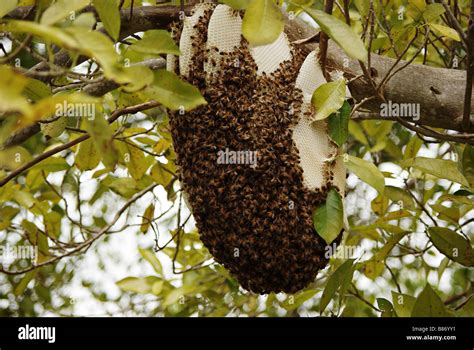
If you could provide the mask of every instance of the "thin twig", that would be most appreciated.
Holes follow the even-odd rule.
[[[326,33],[322,32],[321,31],[319,48],[320,50],[320,57],[319,59],[322,71],[327,81],[331,80],[329,73],[327,71],[326,67],[327,63],[328,41],[329,39]],[[332,14],[334,5],[334,0],[326,0],[325,8],[325,12],[329,14]]]
[[[82,142],[90,138],[90,134],[86,134],[82,136],[67,143],[54,148],[42,154],[18,168],[13,171],[8,175],[4,178],[0,180],[0,188],[7,184],[10,181],[25,171],[44,160],[50,157]],[[121,116],[127,114],[134,114],[138,112],[156,107],[161,104],[153,100],[138,105],[117,109],[111,116],[107,121],[111,124]]]

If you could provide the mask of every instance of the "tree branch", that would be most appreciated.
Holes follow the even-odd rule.
[[[406,61],[400,61],[397,65],[394,59],[372,54],[372,61],[371,74],[376,83],[380,84],[381,80],[395,65],[395,69],[404,68],[400,71],[386,84],[383,95],[386,100],[398,103],[406,103],[419,104],[421,109],[421,116],[420,120],[405,119],[409,122],[433,127],[459,131],[474,132],[474,116],[470,114],[470,126],[467,131],[463,127],[464,83],[466,79],[466,71],[432,67],[416,64],[411,64],[405,67]],[[122,24],[121,39],[133,33],[151,29],[166,28],[177,16],[176,7],[170,6],[147,6],[134,9],[134,14],[131,21],[129,17],[129,11],[122,10]],[[330,41],[328,47],[328,65],[343,71],[350,77],[363,76],[359,62],[350,58],[334,43]],[[287,20],[286,27],[291,42],[314,36],[319,31],[297,18],[292,20]],[[365,79],[355,79],[350,84],[350,89],[353,96],[358,102],[374,95],[373,86]],[[379,98],[373,98],[363,106],[376,113],[380,113],[380,105],[383,101]],[[64,52],[56,55],[55,64],[65,67],[69,61],[69,56]],[[315,49],[315,43],[307,43],[302,45],[308,52]],[[474,109],[471,100],[471,114]],[[186,13],[191,9],[186,6]]]
[[[17,176],[44,160],[52,156],[78,144],[90,138],[90,134],[85,134],[69,142],[56,147],[48,151],[43,153],[35,158],[16,169],[9,174],[4,178],[0,180],[0,188],[2,187]],[[134,114],[144,110],[150,109],[156,107],[160,105],[160,103],[153,101],[149,101],[141,104],[123,108],[115,110],[107,121],[110,124],[117,120],[121,116],[127,114]]]
[[[28,139],[33,136],[40,132],[40,123],[35,123],[20,130],[7,139],[2,146],[3,149],[10,147],[21,144]],[[95,97],[99,97],[104,95],[109,92],[121,86],[115,82],[111,80],[104,79],[100,79],[95,82],[94,81],[84,87],[83,92],[90,95]],[[142,65],[147,67],[153,70],[161,69],[166,67],[166,61],[160,57],[156,59],[152,59],[135,64],[138,65]]]
[[[384,89],[384,95],[385,99],[399,104],[404,103],[419,104],[421,113],[420,120],[415,120],[408,118],[403,118],[408,122],[431,127],[474,133],[474,116],[472,112],[474,108],[474,103],[471,102],[470,126],[468,130],[462,128],[464,92],[464,83],[466,79],[466,71],[432,67],[415,63],[406,65],[407,61],[401,60],[397,64],[395,59],[372,54],[371,74],[376,84],[380,83],[390,70],[404,68],[395,74],[386,85]],[[348,57],[340,47],[330,40],[328,47],[328,65],[332,65],[332,68],[344,71],[347,76],[352,78],[365,76],[358,61]],[[370,82],[365,79],[361,78],[352,80],[349,85],[353,97],[358,101],[369,100],[363,107],[376,115],[375,119],[386,120],[380,114],[382,100],[374,97],[374,92]],[[313,37],[318,31],[299,18],[287,22],[286,28],[291,41],[301,40],[303,38]],[[308,52],[315,49],[315,43],[307,43],[303,45]]]
[[[0,272],[4,273],[8,275],[20,275],[39,268],[44,266],[52,264],[64,258],[80,252],[85,249],[87,249],[97,240],[108,232],[116,223],[120,218],[125,211],[133,204],[147,193],[153,190],[159,184],[153,183],[141,191],[137,193],[126,202],[118,211],[111,222],[103,227],[97,234],[86,240],[77,245],[77,246],[61,255],[55,256],[43,262],[20,270],[15,271],[5,270],[0,264]]]
[[[135,33],[152,29],[161,28],[167,28],[173,22],[179,19],[179,9],[174,6],[146,6],[142,7],[135,7],[133,10],[133,17],[130,16],[130,9],[124,9],[120,10],[121,20],[121,28],[119,37],[119,41]],[[31,10],[31,6],[20,7],[9,13],[5,18],[11,19],[32,20],[34,14]],[[54,64],[58,66],[64,67],[68,66],[72,62],[67,51],[61,50],[55,55]],[[49,69],[48,62],[41,62],[30,69],[37,71],[44,71]],[[98,16],[93,6],[88,6],[80,12],[91,12]],[[79,57],[76,64],[79,64],[85,61],[88,57]],[[191,10],[190,6],[185,7],[185,13],[189,14]],[[49,81],[49,76],[44,79]],[[107,34],[103,29],[103,33]]]
[[[465,131],[468,131],[471,123],[470,119],[472,96],[473,85],[474,63],[474,0],[471,0],[470,16],[469,21],[467,38],[468,54],[467,52],[468,63],[465,92],[464,107],[463,115],[462,126]]]
[[[331,80],[329,75],[326,69],[327,58],[328,42],[329,38],[326,33],[322,32],[320,36],[320,41],[319,46],[320,52],[320,56],[319,60],[323,74],[328,82]],[[332,14],[334,5],[334,0],[326,0],[325,7],[325,12],[329,14]]]

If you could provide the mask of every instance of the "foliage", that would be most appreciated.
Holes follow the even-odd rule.
[[[184,112],[206,103],[198,89],[163,68],[163,55],[180,53],[165,27],[129,33],[134,17],[130,1],[9,0],[0,2],[1,59],[0,64],[0,144],[9,146],[0,150],[0,245],[0,258],[32,248],[36,258],[15,259],[9,263],[2,260],[0,279],[0,315],[66,315],[83,314],[74,303],[79,296],[70,289],[81,289],[101,312],[127,315],[204,316],[247,315],[289,316],[324,315],[351,316],[473,316],[472,288],[474,257],[472,245],[474,199],[474,151],[471,145],[419,136],[396,122],[385,120],[357,120],[347,106],[344,79],[326,84],[315,92],[316,119],[328,119],[331,138],[339,145],[346,143],[343,158],[350,174],[344,207],[349,225],[339,250],[331,252],[330,268],[322,272],[309,288],[294,295],[254,295],[244,291],[223,267],[214,262],[200,241],[178,183],[166,108]],[[349,17],[337,5],[332,15],[323,12],[323,1],[222,1],[236,8],[245,9],[244,36],[255,46],[275,41],[284,27],[278,6],[285,5],[294,16],[307,12],[349,56],[367,62],[368,53],[439,67],[465,68],[466,50],[443,5],[419,0],[349,1]],[[318,229],[330,244],[343,226],[342,201],[334,190],[325,206],[316,210]],[[456,12],[460,26],[466,30],[470,2],[458,0]],[[128,250],[140,247],[124,269],[118,269]],[[11,137],[33,129],[30,137],[14,144]],[[135,6],[158,6],[145,1],[135,1]],[[84,260],[94,256],[94,272]],[[104,285],[102,281],[112,278],[115,285]],[[55,118],[58,107],[66,117]],[[8,15],[15,8],[24,15]],[[38,5],[30,12],[20,7]]]

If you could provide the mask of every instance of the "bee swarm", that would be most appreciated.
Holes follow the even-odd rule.
[[[180,179],[193,213],[202,241],[216,260],[231,272],[245,289],[258,293],[282,292],[293,293],[305,287],[314,280],[319,270],[327,266],[328,260],[324,255],[327,244],[313,229],[312,213],[316,206],[324,202],[333,176],[331,172],[326,173],[327,184],[317,191],[310,191],[303,184],[303,176],[298,150],[292,138],[292,131],[301,110],[302,92],[295,87],[296,77],[305,56],[294,49],[292,60],[286,62],[272,74],[257,76],[257,66],[251,55],[246,41],[242,36],[242,46],[232,53],[220,52],[215,48],[206,49],[207,35],[207,25],[212,12],[212,8],[202,15],[195,27],[200,35],[193,36],[193,60],[187,81],[198,87],[209,104],[186,113],[170,112],[170,123]],[[255,167],[242,164],[223,165],[217,163],[218,151],[226,149],[238,151],[253,150],[258,153],[258,161]],[[214,50],[222,59],[212,77],[212,83],[206,82],[205,64],[216,65],[209,50]],[[174,28],[175,39],[179,40],[180,28]]]

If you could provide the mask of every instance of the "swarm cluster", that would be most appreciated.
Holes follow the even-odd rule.
[[[301,91],[295,88],[295,81],[304,57],[294,50],[292,60],[284,63],[279,70],[270,75],[257,76],[257,67],[250,54],[247,42],[242,37],[242,47],[232,53],[219,53],[224,60],[212,84],[206,84],[204,64],[208,58],[207,39],[207,24],[211,14],[210,10],[201,18],[196,27],[200,35],[193,38],[194,57],[188,81],[200,89],[208,104],[185,114],[170,113],[170,121],[180,178],[193,212],[202,241],[217,261],[226,267],[238,280],[245,289],[258,293],[281,292],[293,293],[305,287],[313,281],[318,271],[326,266],[327,260],[324,256],[326,244],[313,228],[312,215],[314,208],[325,200],[332,174],[327,174],[328,184],[319,192],[311,192],[303,186],[303,172],[299,164],[298,151],[292,139],[292,128],[297,122],[302,100]],[[225,165],[217,163],[218,151],[226,149],[241,151],[252,150],[257,152],[257,167],[240,164]]]

